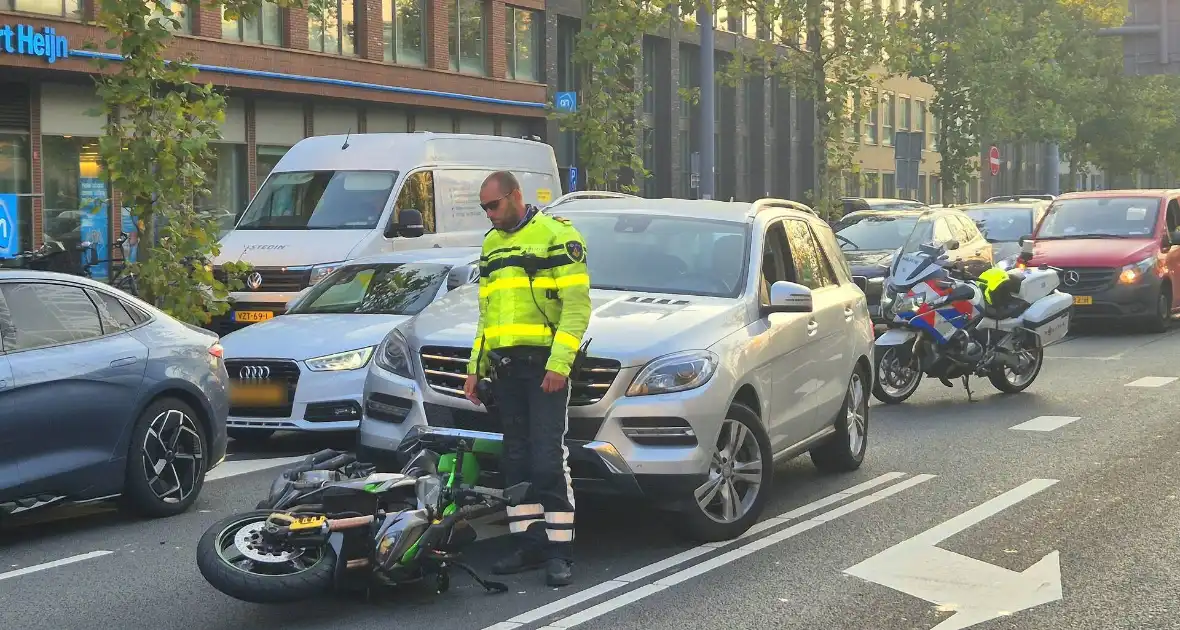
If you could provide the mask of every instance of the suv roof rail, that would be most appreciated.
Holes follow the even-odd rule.
[[[983,203],[1002,202],[1009,202],[1026,200],[1045,201],[1052,201],[1056,199],[1056,196],[1049,194],[1019,194],[1017,195],[1010,195],[994,196],[986,199]]]
[[[551,208],[566,202],[578,199],[638,199],[638,196],[626,193],[607,191],[595,191],[586,190],[567,193],[563,195],[543,207],[546,208]]]
[[[765,208],[785,208],[808,213],[814,216],[819,216],[815,210],[804,204],[790,200],[774,198],[762,198],[753,202],[752,207],[753,213],[756,214]]]

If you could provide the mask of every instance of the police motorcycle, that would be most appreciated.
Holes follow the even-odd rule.
[[[918,251],[901,253],[895,258],[882,299],[882,314],[890,320],[889,329],[875,341],[876,381],[873,391],[875,398],[888,404],[902,403],[915,393],[924,375],[936,378],[946,387],[952,387],[951,379],[960,378],[971,402],[970,376],[986,376],[994,387],[1005,393],[1018,393],[1029,387],[1042,369],[1044,347],[1063,338],[1067,334],[1073,306],[1072,295],[1058,291],[1061,270],[1051,267],[1025,268],[1008,259],[975,277],[950,261],[946,251],[957,249],[959,242],[952,240],[944,244],[920,244]],[[1031,243],[1026,244],[1018,258],[1023,262],[1032,258]]]

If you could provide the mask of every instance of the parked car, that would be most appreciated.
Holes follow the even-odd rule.
[[[1033,230],[1048,209],[1050,201],[1034,199],[1020,199],[1008,201],[1002,200],[964,206],[957,208],[974,221],[986,239],[993,246],[993,258],[997,261],[1010,258],[1014,262],[1021,249],[1021,239],[1031,234]]]
[[[832,227],[854,275],[866,277],[867,281],[865,292],[869,309],[875,323],[884,325],[885,321],[880,315],[880,304],[883,282],[890,268],[894,255],[904,244],[922,215],[913,211],[897,210],[867,210],[849,214],[835,223]]]
[[[675,521],[697,540],[723,540],[738,536],[753,524],[770,498],[773,464],[809,451],[813,463],[824,471],[848,471],[860,467],[866,447],[873,333],[861,278],[854,278],[829,225],[800,203],[768,199],[750,203],[670,199],[648,200],[619,194],[607,199],[573,199],[544,209],[569,219],[586,239],[594,309],[587,333],[588,358],[572,380],[567,439],[571,476],[578,492],[612,492],[643,496],[654,506],[681,512]],[[451,292],[393,331],[377,349],[365,383],[365,412],[359,433],[360,451],[365,459],[387,460],[404,437],[422,432],[499,441],[499,420],[463,398],[463,381],[476,327],[478,288],[473,285]]]
[[[282,316],[232,332],[223,338],[230,385],[229,437],[238,440],[267,440],[277,429],[308,432],[354,430],[359,426],[365,374],[374,349],[391,329],[415,315],[438,297],[459,286],[478,281],[480,248],[474,247],[406,251],[358,259],[340,267],[292,300]]]
[[[226,452],[227,376],[222,349],[216,334],[175,320],[139,299],[89,279],[58,273],[8,270],[0,272],[0,423],[0,518],[48,505],[85,502],[121,497],[125,506],[145,516],[170,516],[186,511],[197,498],[207,472],[223,460]]]
[[[920,211],[928,209],[927,204],[918,201],[905,199],[845,197],[842,201],[843,205],[843,215],[847,215],[853,212],[868,210],[905,210]]]
[[[1180,268],[1180,190],[1108,190],[1067,193],[1055,199],[1031,236],[1035,242],[1030,265],[1048,264],[1063,269],[1063,289],[1074,296],[1074,317],[1080,320],[1133,321],[1152,333],[1165,332],[1177,307],[1176,296],[1180,294],[1180,275],[1171,271]]]

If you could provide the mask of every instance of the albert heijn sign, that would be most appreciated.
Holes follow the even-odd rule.
[[[51,64],[60,59],[70,58],[70,45],[67,37],[57,34],[53,27],[45,26],[38,31],[36,26],[27,24],[5,25],[0,26],[0,56],[7,54],[41,58]]]

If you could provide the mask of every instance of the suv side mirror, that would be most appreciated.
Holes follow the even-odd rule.
[[[398,236],[410,238],[420,237],[424,234],[425,228],[422,215],[419,210],[411,208],[404,208],[399,211],[397,223],[391,222],[386,231],[385,236],[391,238]]]
[[[777,281],[770,288],[769,297],[770,305],[762,307],[763,315],[775,313],[810,313],[813,309],[813,302],[811,290],[803,285],[784,281]]]
[[[852,276],[852,280],[854,284],[860,288],[863,292],[867,292],[868,278],[865,276]]]

